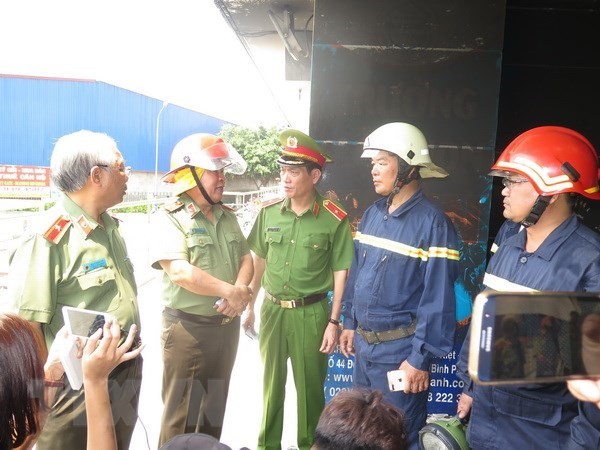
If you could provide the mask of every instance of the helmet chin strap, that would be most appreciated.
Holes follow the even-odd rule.
[[[388,207],[391,205],[393,197],[400,191],[402,187],[417,179],[419,174],[419,170],[417,166],[412,166],[408,165],[403,168],[401,172],[399,171],[396,178],[395,185],[393,189],[389,195],[386,202]]]
[[[213,201],[208,194],[201,183],[199,178],[197,175],[195,168],[191,166],[189,166],[189,168],[196,183],[201,193],[208,203],[212,205],[218,204],[222,204],[222,202],[221,201],[217,202]]]
[[[521,223],[525,228],[529,227],[532,225],[536,224],[539,219],[549,204],[550,200],[552,196],[545,196],[539,195],[536,200],[533,206],[528,215]]]

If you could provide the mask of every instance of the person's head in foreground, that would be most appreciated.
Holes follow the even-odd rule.
[[[404,415],[399,409],[385,401],[381,392],[362,389],[354,389],[347,391],[341,391],[326,405],[320,417],[314,436],[312,450],[408,450],[407,435],[404,423]]]
[[[232,448],[222,443],[212,436],[201,433],[189,433],[187,434],[182,434],[175,436],[165,443],[159,450],[230,450]],[[239,450],[248,450],[246,447]]]
[[[38,335],[28,321],[16,315],[10,314],[0,314],[0,381],[0,450],[21,446],[28,436],[38,434],[41,430],[40,414],[46,406],[43,400],[43,393],[44,367],[45,354],[44,347]]]

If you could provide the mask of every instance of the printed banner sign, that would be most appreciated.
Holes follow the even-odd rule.
[[[0,165],[0,198],[42,198],[50,196],[50,168],[38,166],[4,165]]]
[[[455,345],[452,351],[445,357],[436,359],[431,365],[430,378],[430,387],[428,395],[428,414],[438,414],[455,415],[457,403],[465,383],[456,376],[458,360],[468,326],[459,324],[456,330]],[[340,352],[339,347],[328,358],[328,370],[324,386],[325,402],[329,402],[338,392],[352,389],[353,381],[354,357],[347,358]]]

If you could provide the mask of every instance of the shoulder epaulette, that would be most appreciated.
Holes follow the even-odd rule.
[[[77,226],[82,233],[87,237],[93,230],[92,226],[83,213],[77,219],[72,223]],[[117,219],[112,216],[109,216],[114,219],[118,227],[119,223]]]
[[[184,204],[182,201],[177,201],[173,203],[168,205],[163,206],[165,207],[163,208],[170,213],[176,212],[177,211],[182,208],[183,208]]]
[[[284,197],[279,197],[275,198],[262,202],[261,207],[264,208],[281,202],[286,198]]]
[[[344,219],[347,215],[347,213],[339,206],[332,201],[327,199],[323,201],[323,205],[325,209],[331,213],[334,217],[340,221]]]
[[[44,238],[50,242],[54,244],[58,244],[68,229],[72,222],[71,217],[67,215],[60,215],[46,230],[43,234]]]

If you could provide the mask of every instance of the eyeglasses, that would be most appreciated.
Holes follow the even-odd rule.
[[[511,189],[514,185],[529,182],[529,180],[527,179],[511,179],[507,177],[506,177],[502,179],[502,183],[505,188]]]
[[[131,166],[126,166],[124,167],[119,167],[118,170],[119,172],[124,174],[128,176],[130,175],[132,169]],[[96,164],[96,166],[106,168],[112,167],[110,165],[104,164]]]

